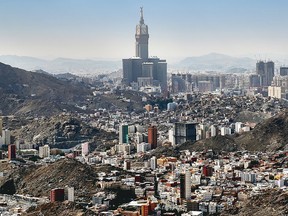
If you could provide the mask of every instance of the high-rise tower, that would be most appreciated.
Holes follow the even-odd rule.
[[[136,30],[135,37],[136,41],[135,48],[135,56],[131,58],[127,59],[123,59],[123,83],[132,87],[133,87],[133,90],[138,90],[142,87],[160,86],[162,94],[167,92],[167,64],[166,60],[161,59],[157,57],[149,57],[148,46],[149,35],[148,32],[148,26],[144,22],[143,13],[143,9],[141,6],[140,11],[140,19],[139,24],[136,25]]]
[[[151,149],[155,149],[157,146],[157,127],[155,126],[150,126],[148,129],[148,142],[151,146]]]
[[[181,199],[190,200],[191,198],[191,175],[190,171],[186,170],[186,171],[180,174],[180,197]]]
[[[139,23],[136,27],[136,32],[135,36],[136,42],[136,51],[135,56],[143,59],[147,59],[148,57],[148,41],[149,37],[148,30],[148,26],[144,23],[143,12],[143,7],[141,7],[140,10],[140,19]]]
[[[260,61],[256,63],[256,73],[259,77],[260,81],[260,86],[270,86],[272,81],[273,81],[274,73],[274,62],[270,61],[266,62]]]

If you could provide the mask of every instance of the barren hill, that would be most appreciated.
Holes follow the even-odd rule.
[[[59,80],[52,76],[46,74],[29,72],[21,69],[11,67],[11,66],[0,63],[0,101],[1,99],[0,108],[4,115],[13,114],[35,114],[39,113],[44,114],[54,114],[67,108],[67,109],[71,108],[75,109],[75,104],[85,100],[86,96],[90,93],[88,89],[80,85],[72,84],[68,82]]]
[[[118,91],[112,94],[101,94],[93,96],[91,88],[80,83],[67,80],[62,80],[45,73],[41,73],[31,72],[16,68],[0,63],[0,101],[1,99],[0,110],[5,115],[30,116],[52,116],[60,113],[64,111],[86,113],[94,113],[96,109],[100,108],[113,109],[118,109],[132,111],[142,110],[144,105],[142,101],[142,96],[147,96],[146,94],[133,91]]]
[[[286,192],[282,192],[278,190],[270,190],[255,196],[254,196],[250,198],[238,207],[234,207],[223,212],[221,215],[225,216],[232,215],[244,216],[251,215],[256,216],[271,215],[283,215],[283,216],[288,214],[288,193]]]
[[[78,204],[71,202],[66,201],[64,202],[60,202],[48,203],[40,205],[35,208],[36,207],[31,207],[27,212],[22,215],[27,216],[40,216],[38,215],[49,216],[53,215],[62,216],[91,216],[96,214],[86,209],[82,206]]]
[[[285,111],[258,124],[256,126],[252,131],[240,134],[236,134],[231,136],[228,135],[224,136],[218,136],[207,139],[201,140],[194,143],[188,142],[181,145],[177,148],[181,150],[188,149],[192,151],[199,151],[203,150],[212,149],[219,152],[222,151],[235,151],[239,150],[258,151],[265,151],[288,150],[288,111]]]
[[[61,187],[69,186],[75,188],[75,195],[82,197],[86,197],[96,189],[95,185],[96,177],[96,170],[91,167],[91,166],[84,164],[72,159],[62,159],[46,166],[32,166],[13,168],[9,166],[5,169],[10,171],[8,175],[3,179],[1,179],[0,186],[0,193],[7,193],[8,187],[11,194],[15,193],[24,194],[28,194],[39,197],[44,196],[49,196],[49,191],[54,188]]]

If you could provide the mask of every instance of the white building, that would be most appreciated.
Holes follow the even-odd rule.
[[[217,134],[217,128],[213,125],[212,124],[210,128],[211,132],[211,137],[215,137]]]
[[[191,172],[188,170],[186,170],[185,175],[185,198],[186,200],[190,200],[191,198]]]
[[[238,133],[242,132],[243,123],[241,122],[236,122],[235,125],[235,132]]]
[[[268,96],[277,98],[281,99],[282,97],[282,93],[284,93],[284,88],[279,86],[269,86],[268,89]]]
[[[75,201],[74,192],[74,187],[68,187],[68,201],[74,202]]]
[[[89,153],[89,144],[90,143],[86,142],[81,144],[82,154],[83,157],[87,156]]]
[[[257,177],[256,173],[242,172],[240,172],[239,175],[241,177],[241,181],[246,182],[256,183],[256,177]]]
[[[40,147],[39,148],[39,157],[42,158],[50,157],[50,149],[49,145],[45,145]]]
[[[141,152],[145,152],[149,150],[150,150],[150,146],[152,146],[148,143],[139,143],[141,144],[137,144],[137,153]]]
[[[154,170],[157,168],[157,159],[154,155],[151,159],[150,164],[151,169]]]
[[[9,130],[7,129],[3,130],[2,131],[2,138],[3,144],[7,145],[11,144],[11,134]]]
[[[231,128],[227,127],[221,127],[221,135],[223,136],[232,134],[231,133]]]
[[[130,150],[131,147],[130,144],[117,144],[119,145],[115,145],[115,149],[117,153],[131,154],[130,153],[131,148]]]
[[[279,187],[283,187],[284,185],[284,179],[282,178],[278,180],[275,180],[275,185]]]
[[[169,130],[168,134],[169,138],[169,142],[171,142],[172,146],[175,146],[175,140],[174,133],[174,129],[173,128]]]

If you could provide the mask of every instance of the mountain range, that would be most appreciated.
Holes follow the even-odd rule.
[[[39,58],[24,56],[4,55],[0,57],[0,62],[11,65],[15,67],[22,68],[26,70],[32,71],[39,70],[43,70],[53,74],[70,73],[80,75],[94,75],[117,71],[122,68],[121,60],[103,60],[83,59],[79,59],[59,58],[52,60],[46,60]],[[175,69],[216,71],[224,72],[228,72],[235,73],[244,72],[255,68],[256,60],[246,57],[234,57],[227,55],[216,53],[212,53],[202,56],[188,57],[175,64],[169,64],[168,60],[168,67]]]
[[[234,57],[227,55],[216,53],[211,53],[206,55],[193,57],[188,57],[184,59],[178,63],[172,66],[175,68],[190,70],[206,70],[217,71],[226,72],[232,70],[232,72],[238,69],[240,69],[240,71],[250,70],[255,68],[256,60],[246,57]]]
[[[0,62],[11,65],[15,67],[21,68],[29,71],[42,70],[46,71],[50,73],[55,74],[69,73],[81,75],[95,75],[103,73],[116,71],[121,68],[121,61],[98,60],[84,59],[79,59],[59,58],[52,60],[46,60],[38,58],[23,56],[8,55],[0,56]]]

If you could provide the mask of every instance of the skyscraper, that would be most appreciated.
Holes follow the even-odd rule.
[[[151,149],[155,149],[157,146],[157,127],[155,126],[150,126],[148,129],[148,142],[151,146]]]
[[[12,160],[16,158],[16,145],[12,144],[11,144],[9,145],[8,146],[8,160]]]
[[[280,76],[287,76],[288,74],[288,67],[280,67]]]
[[[185,172],[180,174],[180,197],[181,199],[190,200],[191,198],[191,175],[190,171],[186,170]]]
[[[144,23],[143,8],[141,8],[140,13],[140,19],[139,24],[136,25],[136,30],[135,37],[136,41],[135,48],[135,57],[127,59],[123,59],[123,84],[130,85],[138,88],[146,86],[160,86],[163,93],[167,91],[167,65],[166,60],[162,60],[157,57],[149,57],[149,46],[148,42],[149,38],[148,30],[148,26]]]
[[[274,73],[274,62],[270,61],[267,62],[259,61],[256,64],[256,74],[259,75],[260,81],[260,86],[270,86],[272,81],[273,81]]]
[[[148,42],[149,36],[148,31],[148,27],[144,22],[143,12],[143,8],[141,6],[140,11],[140,19],[139,23],[136,27],[136,32],[135,36],[136,42],[136,51],[135,56],[143,59],[147,59],[148,57]]]
[[[128,125],[126,124],[121,124],[119,127],[119,144],[129,144],[128,129]]]
[[[179,122],[174,124],[173,132],[174,142],[176,145],[184,143],[187,141],[195,141],[196,139],[196,123],[183,123]]]

